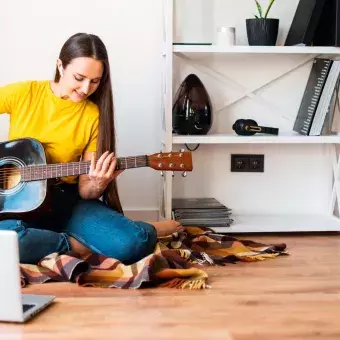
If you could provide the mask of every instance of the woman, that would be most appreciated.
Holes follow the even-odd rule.
[[[59,163],[83,160],[92,160],[89,174],[65,177],[50,187],[49,193],[50,201],[48,211],[40,211],[36,217],[19,220],[9,219],[0,222],[0,230],[15,230],[19,237],[20,262],[35,264],[45,256],[55,252],[73,251],[83,256],[94,252],[117,259],[127,264],[133,263],[153,252],[158,236],[167,235],[183,229],[176,221],[154,222],[132,221],[124,216],[118,194],[115,180],[121,171],[116,171],[114,121],[114,115],[109,61],[106,49],[100,38],[94,35],[80,33],[74,35],[67,40],[61,50],[57,63],[54,81],[27,81],[14,83],[0,88],[0,113],[10,113],[9,140],[30,137],[38,140],[43,144],[48,163]]]

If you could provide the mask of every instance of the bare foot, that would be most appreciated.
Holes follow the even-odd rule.
[[[156,228],[158,237],[161,237],[170,235],[176,232],[182,231],[184,229],[182,225],[178,222],[174,220],[167,220],[169,221],[151,222],[147,222],[153,225]]]
[[[69,240],[71,245],[72,252],[73,251],[83,257],[85,257],[91,254],[93,252],[73,237],[69,236]]]

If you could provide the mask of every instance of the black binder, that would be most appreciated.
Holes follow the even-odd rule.
[[[308,46],[333,46],[337,47],[340,46],[340,0],[300,0],[297,8],[289,31],[285,42],[285,46],[291,46],[301,44]]]
[[[313,41],[313,46],[333,46],[337,47],[340,46],[340,25],[339,21],[340,17],[340,0],[326,0],[323,10],[319,20],[319,23],[316,29]]]
[[[285,42],[285,46],[290,46],[299,44],[303,44],[308,46],[313,45],[314,36],[319,23],[320,18],[323,13],[323,11],[326,0],[300,0],[297,8],[289,31]]]
[[[331,59],[315,58],[312,67],[303,96],[293,130],[303,135],[309,135],[310,129],[312,125],[313,121],[319,102],[322,92],[330,70],[333,62]]]

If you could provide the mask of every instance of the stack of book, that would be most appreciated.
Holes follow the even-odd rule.
[[[293,130],[303,135],[311,135],[316,136],[330,133],[332,128],[332,124],[334,116],[334,112],[338,101],[340,66],[340,61],[322,58],[315,58],[312,67],[307,83],[296,120],[294,126]]]
[[[234,222],[231,216],[232,212],[230,208],[227,207],[214,198],[173,198],[172,203],[172,209],[173,219],[180,222],[182,225],[187,226],[216,227],[228,227]]]

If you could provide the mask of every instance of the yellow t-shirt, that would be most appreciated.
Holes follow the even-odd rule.
[[[26,81],[14,83],[0,87],[0,113],[8,113],[10,116],[9,140],[28,137],[36,139],[41,142],[45,150],[47,163],[67,163],[79,160],[83,152],[92,152],[96,151],[96,141],[98,133],[99,115],[99,111],[97,105],[88,100],[77,103],[58,97],[52,92],[49,81]],[[61,179],[69,183],[77,183],[77,176],[69,176]]]

